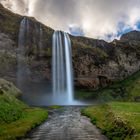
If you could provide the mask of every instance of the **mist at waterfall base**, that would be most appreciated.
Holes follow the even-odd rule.
[[[27,59],[26,53],[26,49],[28,46],[29,40],[28,40],[30,24],[29,26],[29,20],[25,17],[21,22],[19,33],[18,49],[17,54],[17,84],[18,88],[20,88],[22,92],[21,100],[22,100],[26,103],[33,106],[38,106],[59,105],[82,105],[91,104],[91,102],[87,101],[82,101],[75,99],[73,86],[73,75],[71,51],[71,43],[68,34],[63,32],[57,31],[55,31],[52,38],[53,38],[52,51],[52,82],[44,80],[39,81],[35,82],[31,82],[29,76],[30,78],[30,70],[28,67],[26,59]],[[37,33],[40,37],[38,44],[39,44],[40,50],[42,45],[41,41],[42,35],[43,37],[41,26]]]

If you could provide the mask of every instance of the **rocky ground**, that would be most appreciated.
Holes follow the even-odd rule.
[[[107,140],[107,138],[103,135],[101,133],[94,125],[93,126],[87,117],[81,116],[81,115],[80,111],[82,107],[63,107],[65,108],[58,109],[50,112],[50,115],[48,120],[43,124],[34,130],[24,139],[22,140]]]

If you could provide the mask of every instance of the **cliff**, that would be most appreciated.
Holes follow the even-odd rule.
[[[75,86],[80,88],[93,89],[98,89],[106,86],[113,83],[112,82],[124,79],[127,77],[140,70],[140,32],[136,31],[133,31],[123,35],[120,40],[115,40],[109,43],[102,40],[93,39],[91,38],[70,36],[72,44],[72,51],[74,74]],[[27,17],[29,21],[29,29],[28,44],[26,47],[26,55],[27,59],[26,59],[28,66],[30,70],[30,75],[29,79],[32,81],[46,80],[51,81],[52,44],[53,29],[50,28],[37,21],[37,20],[31,17]],[[0,77],[4,78],[11,81],[16,81],[17,61],[18,38],[20,23],[23,18],[22,16],[15,14],[10,11],[6,9],[0,4],[0,65]],[[39,51],[39,46],[38,42],[40,37],[38,33],[40,28],[41,26],[43,34],[41,40],[42,46]]]

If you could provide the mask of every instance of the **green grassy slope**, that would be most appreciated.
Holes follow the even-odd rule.
[[[87,116],[92,120],[90,121],[103,131],[101,132],[106,135],[109,139],[116,140],[139,140],[140,138],[140,103],[118,102],[113,102],[105,105],[101,105],[90,107],[88,107],[82,110],[82,114]]]
[[[46,119],[48,115],[47,110],[38,108],[31,108],[22,102],[18,100],[15,96],[19,91],[15,86],[10,83],[5,81],[5,80],[0,79],[1,83],[0,81],[0,140],[12,140],[25,136],[25,134],[37,125],[38,125]]]
[[[87,98],[91,99],[92,98],[97,99],[95,98],[101,99],[105,101],[115,100],[128,101],[140,101],[140,71],[137,72],[131,76],[122,81],[119,81],[103,89],[96,91],[77,91],[76,94],[77,98]]]
[[[98,95],[103,99],[109,100],[113,100],[130,101],[140,101],[140,75],[140,71],[137,72],[131,76],[122,81],[119,81],[110,86],[99,91],[97,92],[102,94]]]

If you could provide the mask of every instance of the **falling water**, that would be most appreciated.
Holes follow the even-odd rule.
[[[39,25],[39,52],[38,52],[40,57],[41,55],[42,57],[42,53],[43,43],[42,45],[43,33],[42,27],[43,26]]]
[[[22,21],[21,21],[19,33],[18,42],[17,58],[17,84],[19,88],[22,88],[22,86],[27,79],[29,74],[29,70],[26,62],[26,48],[28,41],[27,37],[28,39],[29,23],[29,22],[27,18],[25,16]]]
[[[34,43],[36,46],[35,53],[36,51],[36,57],[39,58],[41,53],[42,43],[42,28],[40,24],[36,23],[35,24],[35,30]]]
[[[27,63],[28,56],[27,55],[28,49],[30,45],[32,48],[32,42],[33,40],[36,45],[37,49],[36,49],[38,54],[39,52],[39,57],[43,55],[44,55],[43,44],[43,29],[41,25],[37,24],[35,24],[35,32],[32,32],[29,25],[31,23],[25,16],[21,22],[19,32],[18,50],[17,53],[17,86],[21,89],[24,94],[22,96],[22,100],[27,103],[31,105],[37,106],[56,105],[81,105],[85,104],[84,102],[74,99],[73,92],[73,77],[72,64],[72,60],[71,43],[68,34],[60,31],[55,31],[53,37],[53,55],[52,53],[53,59],[52,65],[53,67],[53,95],[52,93],[50,84],[46,81],[42,81],[35,83],[31,82],[29,78],[31,75],[29,67]]]
[[[65,100],[66,102],[71,103],[73,99],[73,80],[72,63],[71,44],[70,39],[67,33],[66,33],[59,31],[55,31],[53,37],[53,72],[53,92],[54,98],[56,98],[61,101],[65,99]],[[60,99],[63,98],[65,98],[64,99]]]

